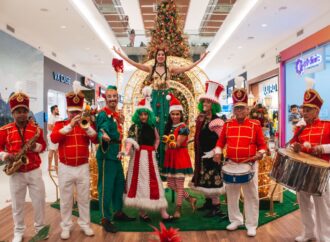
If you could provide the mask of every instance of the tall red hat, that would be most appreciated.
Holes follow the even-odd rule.
[[[173,111],[182,111],[183,113],[183,108],[179,100],[171,93],[169,93],[166,97],[166,99],[170,101],[169,104],[170,108],[169,106],[169,113],[171,113]]]
[[[237,76],[234,81],[236,86],[233,92],[232,93],[233,105],[234,107],[239,106],[248,106],[248,94],[246,89],[241,87],[244,81],[244,78],[241,76]]]
[[[74,81],[73,84],[73,91],[66,94],[67,109],[69,112],[72,111],[81,111],[83,110],[84,98],[84,94],[80,91],[81,87],[79,82],[78,81]]]
[[[204,100],[208,100],[214,103],[219,103],[219,98],[221,93],[224,89],[224,86],[221,84],[220,83],[209,80],[205,83],[206,91],[207,92],[199,97],[199,101]]]
[[[307,89],[304,94],[304,98],[303,105],[301,106],[313,107],[311,108],[316,108],[319,110],[320,110],[323,104],[323,100],[320,96],[318,92],[314,89],[313,88],[315,81],[311,78],[306,77],[305,80],[307,84]]]
[[[21,92],[17,92],[10,97],[9,102],[10,108],[12,113],[16,108],[23,107],[29,110],[29,98],[26,94]]]

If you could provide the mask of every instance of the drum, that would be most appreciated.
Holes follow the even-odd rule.
[[[222,176],[224,183],[231,184],[240,184],[249,182],[253,177],[254,176],[254,172],[251,165],[247,163],[240,163],[228,162],[223,165],[222,170]]]
[[[279,149],[274,159],[273,166],[270,175],[270,177],[279,183],[298,192],[303,191],[309,193],[313,195],[320,195],[324,192],[329,179],[330,164],[324,160],[318,158],[302,152],[296,153],[289,149],[285,149],[281,148],[283,149]]]

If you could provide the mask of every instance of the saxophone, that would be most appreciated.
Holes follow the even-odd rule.
[[[34,136],[24,144],[22,148],[18,153],[14,155],[13,161],[12,161],[4,167],[3,171],[8,175],[11,175],[17,171],[21,166],[29,163],[28,158],[26,155],[27,151],[35,144],[40,135],[40,131],[38,126],[37,129],[37,130]]]

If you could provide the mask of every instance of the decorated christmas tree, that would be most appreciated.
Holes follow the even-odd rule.
[[[153,30],[151,30],[151,40],[147,48],[148,54],[148,60],[153,59],[156,51],[160,46],[166,47],[167,55],[170,56],[175,56],[185,58],[189,58],[190,56],[188,43],[187,42],[183,35],[183,29],[177,9],[174,0],[163,0],[158,6],[157,12],[157,16],[155,22],[155,26]]]

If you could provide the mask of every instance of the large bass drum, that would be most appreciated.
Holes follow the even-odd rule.
[[[315,195],[322,195],[326,188],[329,178],[330,164],[324,160],[318,158],[302,152],[296,153],[290,149],[286,149],[280,148],[277,152],[270,175],[270,177],[279,183],[298,192],[303,191]]]

